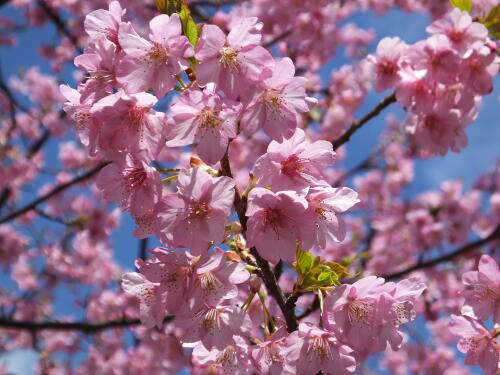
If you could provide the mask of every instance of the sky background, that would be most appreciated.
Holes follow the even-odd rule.
[[[500,156],[500,129],[498,121],[499,77],[495,82],[495,91],[484,98],[481,110],[477,121],[466,129],[469,141],[468,147],[459,154],[449,153],[445,156],[416,161],[414,182],[409,189],[409,194],[414,195],[430,189],[438,189],[442,181],[459,179],[463,181],[466,188],[470,187],[479,175],[493,165]],[[385,36],[397,36],[408,43],[413,43],[426,37],[425,27],[431,23],[426,16],[419,14],[407,14],[400,11],[392,10],[379,17],[371,13],[358,13],[347,21],[356,23],[360,27],[376,30],[376,40],[370,47],[369,52],[374,52],[378,41]],[[4,79],[11,76],[20,69],[38,66],[41,72],[50,74],[48,62],[40,59],[37,53],[38,46],[43,43],[50,43],[56,40],[56,32],[51,23],[40,29],[30,28],[24,32],[17,34],[18,44],[11,49],[0,45],[0,65]],[[346,167],[355,165],[365,158],[377,146],[379,133],[386,127],[385,119],[388,113],[400,113],[394,104],[379,116],[366,125],[353,136],[348,146],[348,156],[343,162]],[[113,234],[111,238],[116,260],[126,269],[133,269],[133,262],[137,256],[138,240],[131,235],[135,224],[127,214],[122,214],[122,224]],[[29,375],[37,356],[33,351],[24,350],[0,355],[0,363],[6,363],[8,370],[17,375]],[[339,50],[337,56],[322,69],[322,79],[327,82],[331,71],[350,61],[343,57],[343,51]],[[69,314],[75,311],[68,299],[65,291],[60,289],[55,309],[60,315]],[[358,118],[376,105],[387,93],[377,94],[372,91],[358,113]],[[57,160],[58,147],[56,141],[51,141],[46,149],[47,167],[58,165]],[[18,12],[9,6],[0,7],[0,15],[19,21],[23,21]],[[73,78],[71,66],[62,73],[62,81],[74,87],[76,83]],[[9,283],[4,276],[0,275],[0,282]]]

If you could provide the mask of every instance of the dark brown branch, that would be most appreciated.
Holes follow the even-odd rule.
[[[81,55],[83,51],[79,46],[77,37],[71,33],[63,19],[60,16],[52,7],[43,0],[38,0],[38,4],[43,11],[55,26],[59,32],[66,36]]]
[[[11,1],[9,0],[0,0],[0,8],[9,3]]]
[[[51,198],[70,187],[74,185],[84,181],[92,177],[104,167],[109,163],[105,162],[98,165],[92,169],[68,182],[57,186],[47,193],[41,196],[30,203],[0,219],[0,224],[10,221],[36,208],[40,204]]]
[[[262,45],[267,48],[268,48],[275,44],[276,43],[284,39],[290,35],[293,31],[294,30],[290,29],[275,37]]]
[[[412,272],[423,269],[435,266],[443,262],[452,260],[457,257],[486,244],[491,241],[496,239],[500,239],[500,226],[498,226],[490,235],[484,238],[470,243],[452,252],[428,261],[420,262],[404,270],[390,274],[385,275],[381,276],[387,280],[397,279]]]
[[[339,138],[333,141],[332,140],[333,149],[336,150],[342,145],[349,141],[352,135],[360,128],[366,123],[373,118],[380,114],[381,111],[397,100],[394,92],[392,94],[384,98],[375,108],[360,119],[353,122],[347,131]]]
[[[298,322],[294,311],[295,303],[288,303],[285,296],[278,283],[274,273],[269,264],[265,259],[261,257],[256,248],[252,247],[250,251],[261,271],[261,276],[268,292],[277,302],[285,318],[288,332],[292,332],[298,329]],[[236,211],[242,226],[243,231],[246,231],[246,225],[247,221],[246,214],[246,199],[242,198],[236,190],[234,203]],[[227,150],[221,162],[221,173],[225,176],[232,177],[232,175]]]
[[[22,321],[5,318],[0,318],[0,327],[11,329],[17,329],[33,331],[50,330],[61,330],[59,331],[76,330],[86,333],[95,333],[104,330],[114,328],[124,328],[141,324],[140,319],[126,319],[109,321],[97,323],[85,321],[75,322],[68,322],[48,321],[44,322]],[[164,323],[170,322],[173,318],[173,316],[168,316],[164,318]]]
[[[201,1],[197,1],[190,3],[190,5],[201,6],[220,7],[226,5],[238,4],[246,1],[248,0],[209,0],[207,1],[203,0],[199,0]]]

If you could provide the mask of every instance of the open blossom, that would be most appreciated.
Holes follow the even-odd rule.
[[[427,40],[418,42],[408,48],[407,57],[412,66],[417,70],[426,69],[426,78],[432,82],[438,82],[449,83],[453,82],[460,67],[460,62],[458,57],[446,36],[440,34],[429,37]]]
[[[244,283],[249,279],[250,275],[246,269],[244,264],[240,262],[232,262],[226,261],[226,256],[224,251],[219,248],[215,248],[211,254],[206,253],[197,264],[194,272],[195,276],[194,287],[193,293],[197,301],[214,306],[223,300],[229,300],[238,296],[238,289],[237,285]]]
[[[97,185],[103,192],[104,197],[111,202],[120,202],[123,210],[130,210],[131,214],[138,217],[145,215],[152,211],[161,196],[162,190],[162,185],[157,171],[146,163],[146,160],[139,154],[134,154],[126,153],[122,160],[114,162],[104,167],[99,173],[97,181]]]
[[[221,243],[224,237],[224,225],[233,205],[234,193],[234,181],[228,177],[213,177],[201,168],[194,168],[189,172],[180,172],[178,179],[178,192],[165,195],[160,204],[159,215],[159,237],[165,244],[169,246],[190,248],[193,255],[199,255],[206,251],[211,243]]]
[[[307,81],[306,77],[294,77],[295,72],[295,68],[291,59],[287,58],[283,58],[275,63],[272,72],[271,76],[261,81],[256,92],[253,92],[252,99],[245,108],[241,121],[241,128],[247,135],[251,135],[261,128],[273,139],[278,140],[290,137],[296,128],[298,121],[298,114],[309,111],[317,101],[313,98],[306,97],[305,89]]]
[[[248,315],[245,311],[238,307],[225,304],[225,305],[212,306],[208,305],[196,306],[192,309],[188,309],[184,312],[180,312],[176,317],[176,322],[178,327],[183,330],[182,339],[183,342],[190,343],[201,341],[206,348],[214,348],[223,349],[229,345],[235,345],[235,337],[249,332],[252,326],[251,321]]]
[[[263,25],[254,17],[242,18],[226,37],[221,29],[214,25],[204,25],[196,50],[195,56],[200,62],[196,69],[198,84],[205,85],[212,82],[230,98],[235,100],[244,88],[246,82],[256,82],[260,79],[264,79],[270,75],[273,59],[270,53],[264,48],[258,45],[261,39],[260,31]]]
[[[306,141],[305,132],[299,127],[290,139],[286,139],[281,142],[274,141],[270,142],[266,153],[256,160],[252,173],[259,178],[258,186],[271,187],[274,191],[283,190],[293,190],[302,189],[313,184],[317,184],[319,180],[324,179],[323,170],[334,162],[335,154],[331,143],[326,141],[321,140],[311,143]]]
[[[93,98],[90,97],[84,98],[80,92],[66,85],[60,85],[60,93],[67,99],[63,106],[64,110],[72,120],[74,122],[77,135],[80,140],[89,150],[89,154],[93,156],[98,152],[98,138],[99,132],[98,125],[92,116],[90,112],[93,102]]]
[[[235,344],[228,345],[224,348],[219,348],[215,347],[208,350],[202,343],[198,343],[193,350],[193,360],[196,365],[210,365],[210,370],[206,373],[215,374],[247,375],[252,373],[252,368],[248,353],[248,346],[244,339],[239,336],[235,336]]]
[[[113,89],[116,84],[115,72],[116,68],[116,64],[118,60],[116,51],[117,47],[111,42],[104,38],[100,38],[86,48],[84,54],[75,57],[74,62],[75,66],[87,72],[88,78],[85,82],[79,85],[78,90],[81,92],[83,101],[90,95],[96,101],[108,95],[113,93]]]
[[[454,334],[460,337],[457,347],[459,351],[466,354],[465,364],[470,365],[479,365],[485,371],[486,375],[497,375],[499,370],[500,358],[496,338],[478,322],[469,316],[463,316],[451,315],[450,331]]]
[[[182,94],[170,107],[171,124],[168,131],[169,132],[167,146],[176,147],[190,145],[198,139],[197,151],[202,160],[210,165],[217,163],[223,156],[227,148],[229,140],[237,136],[237,123],[241,110],[241,104],[228,99],[223,99],[207,87],[203,92],[198,90],[190,90]]]
[[[135,296],[139,299],[140,305],[140,318],[142,323],[147,327],[156,327],[161,328],[163,324],[163,320],[165,315],[165,306],[164,299],[161,293],[160,285],[157,283],[152,283],[139,273],[133,272],[123,274],[121,286],[126,293]]]
[[[425,114],[410,117],[407,121],[407,131],[414,136],[415,141],[420,148],[429,151],[434,154],[445,155],[450,149],[454,152],[458,153],[463,148],[467,145],[467,138],[464,129],[464,124],[461,123],[459,116],[456,110],[448,110],[437,107]]]
[[[310,232],[315,235],[310,237],[311,241],[324,249],[327,239],[337,242],[341,241],[345,238],[346,230],[344,221],[338,214],[344,212],[359,202],[358,195],[355,191],[347,187],[337,188],[333,188],[329,185],[318,185],[310,188],[305,199],[308,201],[307,220],[312,227]],[[312,247],[312,242],[304,245],[307,248]]]
[[[290,366],[285,364],[285,353],[286,345],[285,340],[287,336],[285,326],[281,326],[278,330],[271,335],[268,340],[257,344],[256,347],[252,351],[252,360],[256,368],[258,368],[260,374],[270,375],[289,374],[294,374],[294,369]]]
[[[267,189],[258,187],[252,189],[248,197],[248,207],[246,213],[248,220],[247,242],[249,246],[256,246],[261,256],[270,262],[277,263],[281,259],[288,262],[295,261],[296,241],[301,238],[301,220],[307,208],[307,202],[304,197],[300,196],[293,191],[280,191],[275,193]]]
[[[136,259],[136,266],[140,273],[149,281],[159,286],[159,291],[164,299],[166,310],[170,313],[175,313],[181,308],[185,300],[189,284],[191,267],[186,251],[176,251],[160,248],[156,248],[150,251],[154,255],[145,261],[141,259]]]
[[[345,345],[340,344],[332,332],[326,331],[307,323],[300,323],[298,331],[293,332],[287,337],[285,350],[286,362],[294,366],[297,375],[303,375],[316,374],[320,371],[326,375],[348,375],[354,372],[356,368],[356,362],[352,354],[352,349]]]
[[[463,53],[475,43],[484,41],[488,35],[488,31],[484,25],[478,22],[473,22],[470,14],[457,8],[453,8],[448,15],[448,19],[439,19],[435,21],[429,26],[425,30],[431,34],[442,34],[446,36],[454,47],[461,53]]]
[[[85,17],[84,26],[86,32],[91,38],[96,39],[104,37],[118,46],[118,32],[120,23],[125,12],[118,1],[112,1],[109,5],[109,10],[99,9],[91,12]]]
[[[376,54],[369,57],[370,61],[375,65],[375,72],[376,76],[375,87],[376,91],[380,92],[390,88],[394,87],[400,78],[398,73],[402,66],[402,62],[404,61],[404,54],[407,48],[406,44],[397,37],[391,38],[386,37],[380,41],[377,47]]]
[[[111,153],[124,151],[135,152],[145,150],[150,158],[153,159],[157,156],[164,140],[164,113],[156,112],[151,108],[157,103],[157,98],[151,94],[145,93],[141,93],[128,95],[122,91],[119,91],[114,94],[104,97],[91,107],[91,113],[99,123],[99,148],[106,153]]]
[[[481,256],[478,267],[478,271],[471,271],[464,273],[462,280],[466,287],[465,291],[461,294],[465,297],[465,304],[469,305],[474,311],[478,318],[482,320],[486,320],[492,315],[495,323],[500,323],[500,271],[497,263],[493,258],[486,254]]]
[[[175,75],[188,68],[190,63],[185,59],[192,56],[194,52],[190,43],[186,37],[182,35],[182,28],[178,13],[174,13],[170,16],[162,14],[155,17],[149,22],[150,30],[149,41],[139,36],[130,24],[122,24],[119,31],[119,42],[126,55],[119,64],[117,72],[117,79],[127,93],[137,93],[152,88],[156,96],[160,98],[173,89],[176,83]]]
[[[385,349],[388,342],[395,351],[401,345],[402,336],[398,329],[400,325],[411,321],[415,318],[414,301],[423,291],[427,287],[417,278],[403,280],[396,284],[392,283],[384,283],[385,279],[372,276],[368,276],[350,285],[345,284],[334,289],[330,295],[325,299],[323,321],[325,327],[337,333],[340,340],[353,348],[355,357],[360,360],[364,360],[368,355]]]

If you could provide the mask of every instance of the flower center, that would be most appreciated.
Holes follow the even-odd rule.
[[[143,168],[131,167],[125,167],[122,173],[123,178],[123,182],[125,189],[129,193],[136,189],[143,184],[147,177],[147,173]]]
[[[350,324],[361,324],[371,326],[373,314],[372,316],[373,307],[370,303],[357,300],[350,302],[347,306],[347,313]]]
[[[188,217],[192,219],[197,219],[205,217],[206,215],[210,210],[210,208],[207,202],[203,201],[198,201],[200,202],[192,202],[189,208],[189,213]]]
[[[221,364],[223,366],[236,366],[238,361],[235,348],[231,345],[229,345],[218,355],[217,359],[217,363]]]
[[[272,111],[275,112],[280,112],[280,106],[282,105],[283,101],[282,97],[279,95],[278,91],[270,89],[266,89],[262,96],[262,100],[264,103],[267,109]]]
[[[306,161],[307,160],[301,159],[295,154],[293,154],[283,161],[281,161],[281,172],[289,177],[293,177],[298,176],[299,172],[303,172],[307,170],[305,166],[304,165]]]
[[[162,45],[158,43],[154,42],[153,45],[147,54],[150,63],[154,65],[158,66],[166,64],[167,60],[168,60],[168,56],[166,48]]]
[[[199,113],[198,117],[201,123],[201,127],[203,128],[207,128],[212,129],[217,128],[220,126],[221,122],[217,112],[213,111],[213,109],[209,108],[205,108]]]
[[[217,278],[212,272],[208,271],[199,276],[200,284],[202,289],[206,292],[215,292],[218,288],[220,284],[220,282]]]
[[[136,106],[134,105],[129,109],[128,114],[128,119],[131,124],[135,126],[140,125],[144,122],[146,117],[146,113],[149,109],[150,108]]]
[[[313,351],[317,359],[322,363],[329,359],[332,355],[330,346],[327,340],[320,336],[315,336],[310,340],[308,348],[308,353],[311,349]]]
[[[215,329],[218,325],[218,322],[219,314],[218,310],[214,308],[209,308],[206,312],[203,319],[203,324],[206,329],[211,330]]]
[[[239,63],[237,59],[238,53],[238,51],[226,46],[227,47],[223,47],[220,51],[220,57],[219,61],[223,66],[226,69],[228,69],[234,72],[238,70]]]

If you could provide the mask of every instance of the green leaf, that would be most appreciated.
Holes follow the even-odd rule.
[[[314,256],[310,253],[299,249],[297,252],[297,269],[301,275],[305,275],[306,273],[310,271],[313,266],[314,262]]]
[[[484,18],[480,19],[480,21],[488,30],[491,36],[495,38],[500,38],[500,3],[493,8],[491,10]]]
[[[198,28],[191,15],[188,5],[187,5],[184,0],[182,1],[181,10],[179,16],[181,21],[183,33],[194,47],[196,47],[197,42],[199,38],[199,33]]]
[[[472,0],[450,0],[451,5],[456,8],[458,8],[463,11],[470,13],[472,12]]]
[[[171,15],[174,13],[178,13],[181,11],[183,2],[182,0],[155,0],[158,11],[163,14]]]

